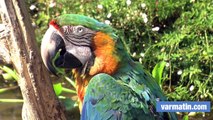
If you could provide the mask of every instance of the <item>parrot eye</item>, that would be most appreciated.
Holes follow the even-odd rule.
[[[82,26],[78,26],[76,30],[77,33],[81,33],[84,32],[84,28]]]
[[[78,32],[80,33],[83,32],[83,28],[78,28]]]

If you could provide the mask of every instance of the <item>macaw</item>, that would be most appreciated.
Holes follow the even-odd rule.
[[[78,97],[81,114],[81,120],[156,120],[177,120],[177,117],[175,113],[164,113],[156,112],[156,101],[166,101],[167,99],[164,95],[161,89],[152,76],[148,72],[144,70],[141,64],[133,61],[126,49],[123,38],[119,32],[119,31],[108,25],[86,16],[75,14],[64,14],[50,21],[48,30],[46,32],[42,40],[41,51],[42,60],[49,71],[58,76],[63,75],[69,70],[72,74],[76,82],[76,89]]]

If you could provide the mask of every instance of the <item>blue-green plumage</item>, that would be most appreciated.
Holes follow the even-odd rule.
[[[145,120],[151,120],[155,119],[155,112],[151,113],[150,111],[152,104],[153,103],[148,103],[149,99],[147,101],[145,97],[140,97],[140,95],[134,92],[134,90],[126,84],[119,80],[116,80],[110,76],[106,74],[98,74],[91,80],[87,90],[87,93],[84,99],[84,104],[82,112],[82,120],[128,120],[139,119],[143,118]],[[143,92],[149,95],[151,91],[144,86],[140,86],[144,88]]]
[[[128,61],[132,63],[127,64],[123,64],[122,69],[118,70],[117,73],[111,76],[106,74],[99,74],[93,77],[90,82],[88,86],[84,101],[81,120],[170,120],[177,120],[176,113],[160,113],[156,112],[156,101],[163,101],[167,100],[163,94],[160,88],[154,80],[148,73],[144,71],[141,65],[133,62],[134,61]]]

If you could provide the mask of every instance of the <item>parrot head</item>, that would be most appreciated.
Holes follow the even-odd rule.
[[[41,53],[42,59],[45,65],[49,71],[56,75],[61,73],[63,74],[65,70],[77,70],[81,74],[85,74],[91,76],[99,73],[103,73],[112,74],[115,72],[119,65],[120,60],[122,56],[125,51],[123,45],[121,41],[117,35],[117,31],[110,26],[94,19],[86,16],[75,14],[66,14],[58,17],[54,19],[49,23],[49,27],[44,36],[42,40],[41,49]]]

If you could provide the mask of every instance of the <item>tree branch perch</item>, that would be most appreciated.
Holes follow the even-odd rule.
[[[0,42],[9,52],[9,56],[12,63],[14,67],[17,71],[19,75],[18,83],[20,87],[22,94],[24,102],[22,112],[22,116],[23,120],[66,120],[64,112],[53,90],[52,84],[49,77],[49,74],[43,65],[41,59],[39,50],[36,43],[34,31],[31,25],[31,21],[26,8],[25,4],[23,0],[1,0],[0,5],[1,17],[4,25],[9,28],[10,35],[5,37],[8,39],[1,39]]]

